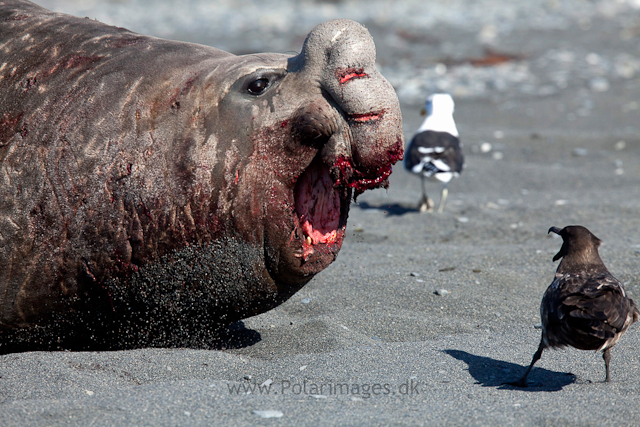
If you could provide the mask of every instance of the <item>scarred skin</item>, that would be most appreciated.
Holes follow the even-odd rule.
[[[348,20],[330,21],[313,29],[299,55],[263,54],[236,56],[211,47],[147,37],[91,20],[53,13],[25,1],[0,1],[0,341],[15,332],[49,327],[41,341],[56,340],[63,325],[95,322],[90,339],[101,340],[99,326],[110,325],[104,335],[120,335],[136,330],[128,345],[166,345],[172,338],[193,335],[196,331],[264,312],[282,303],[334,260],[341,246],[351,197],[368,189],[387,185],[392,165],[403,157],[402,125],[397,96],[388,82],[375,70],[375,46],[365,27]]]

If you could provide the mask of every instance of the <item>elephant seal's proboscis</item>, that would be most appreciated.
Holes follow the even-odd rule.
[[[51,344],[85,349],[106,342],[111,348],[192,343],[213,327],[267,311],[286,300],[335,259],[344,239],[350,201],[364,190],[388,185],[391,166],[404,155],[400,108],[394,90],[375,68],[375,44],[364,26],[348,20],[328,21],[312,30],[297,57],[269,53],[238,56],[210,47],[144,36],[91,20],[53,13],[26,1],[5,1],[0,6],[0,336],[5,346]]]

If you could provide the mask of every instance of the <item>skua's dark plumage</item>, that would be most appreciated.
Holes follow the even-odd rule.
[[[563,244],[559,252],[553,257],[554,261],[562,258],[553,281],[544,294],[540,308],[542,323],[542,336],[539,346],[528,369],[520,380],[509,384],[521,387],[527,387],[527,377],[533,366],[540,358],[544,349],[571,346],[577,349],[603,351],[606,373],[605,382],[610,382],[610,372],[609,368],[611,347],[615,345],[631,324],[638,320],[640,313],[634,301],[627,296],[623,286],[608,270],[599,256],[598,247],[602,242],[585,227],[576,225],[563,228],[552,227],[548,230],[563,237]]]

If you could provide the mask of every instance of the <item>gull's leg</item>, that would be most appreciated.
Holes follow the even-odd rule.
[[[440,202],[438,210],[438,213],[442,213],[444,208],[445,202],[447,198],[448,194],[448,189],[446,185],[442,187],[442,189]]]
[[[428,212],[432,212],[434,203],[431,199],[429,199],[426,193],[425,182],[425,176],[421,175],[422,196],[419,207],[419,211],[422,213]]]

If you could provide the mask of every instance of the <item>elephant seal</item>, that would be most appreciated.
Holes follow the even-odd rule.
[[[267,53],[238,56],[207,46],[148,37],[90,20],[54,13],[26,1],[0,1],[0,297],[0,340],[6,345],[41,343],[69,348],[88,348],[99,343],[119,347],[186,345],[211,328],[270,310],[290,297],[335,259],[344,239],[350,200],[365,190],[387,185],[392,165],[403,158],[403,133],[398,99],[392,87],[375,68],[375,46],[366,28],[350,20],[334,20],[312,29],[298,56]]]

